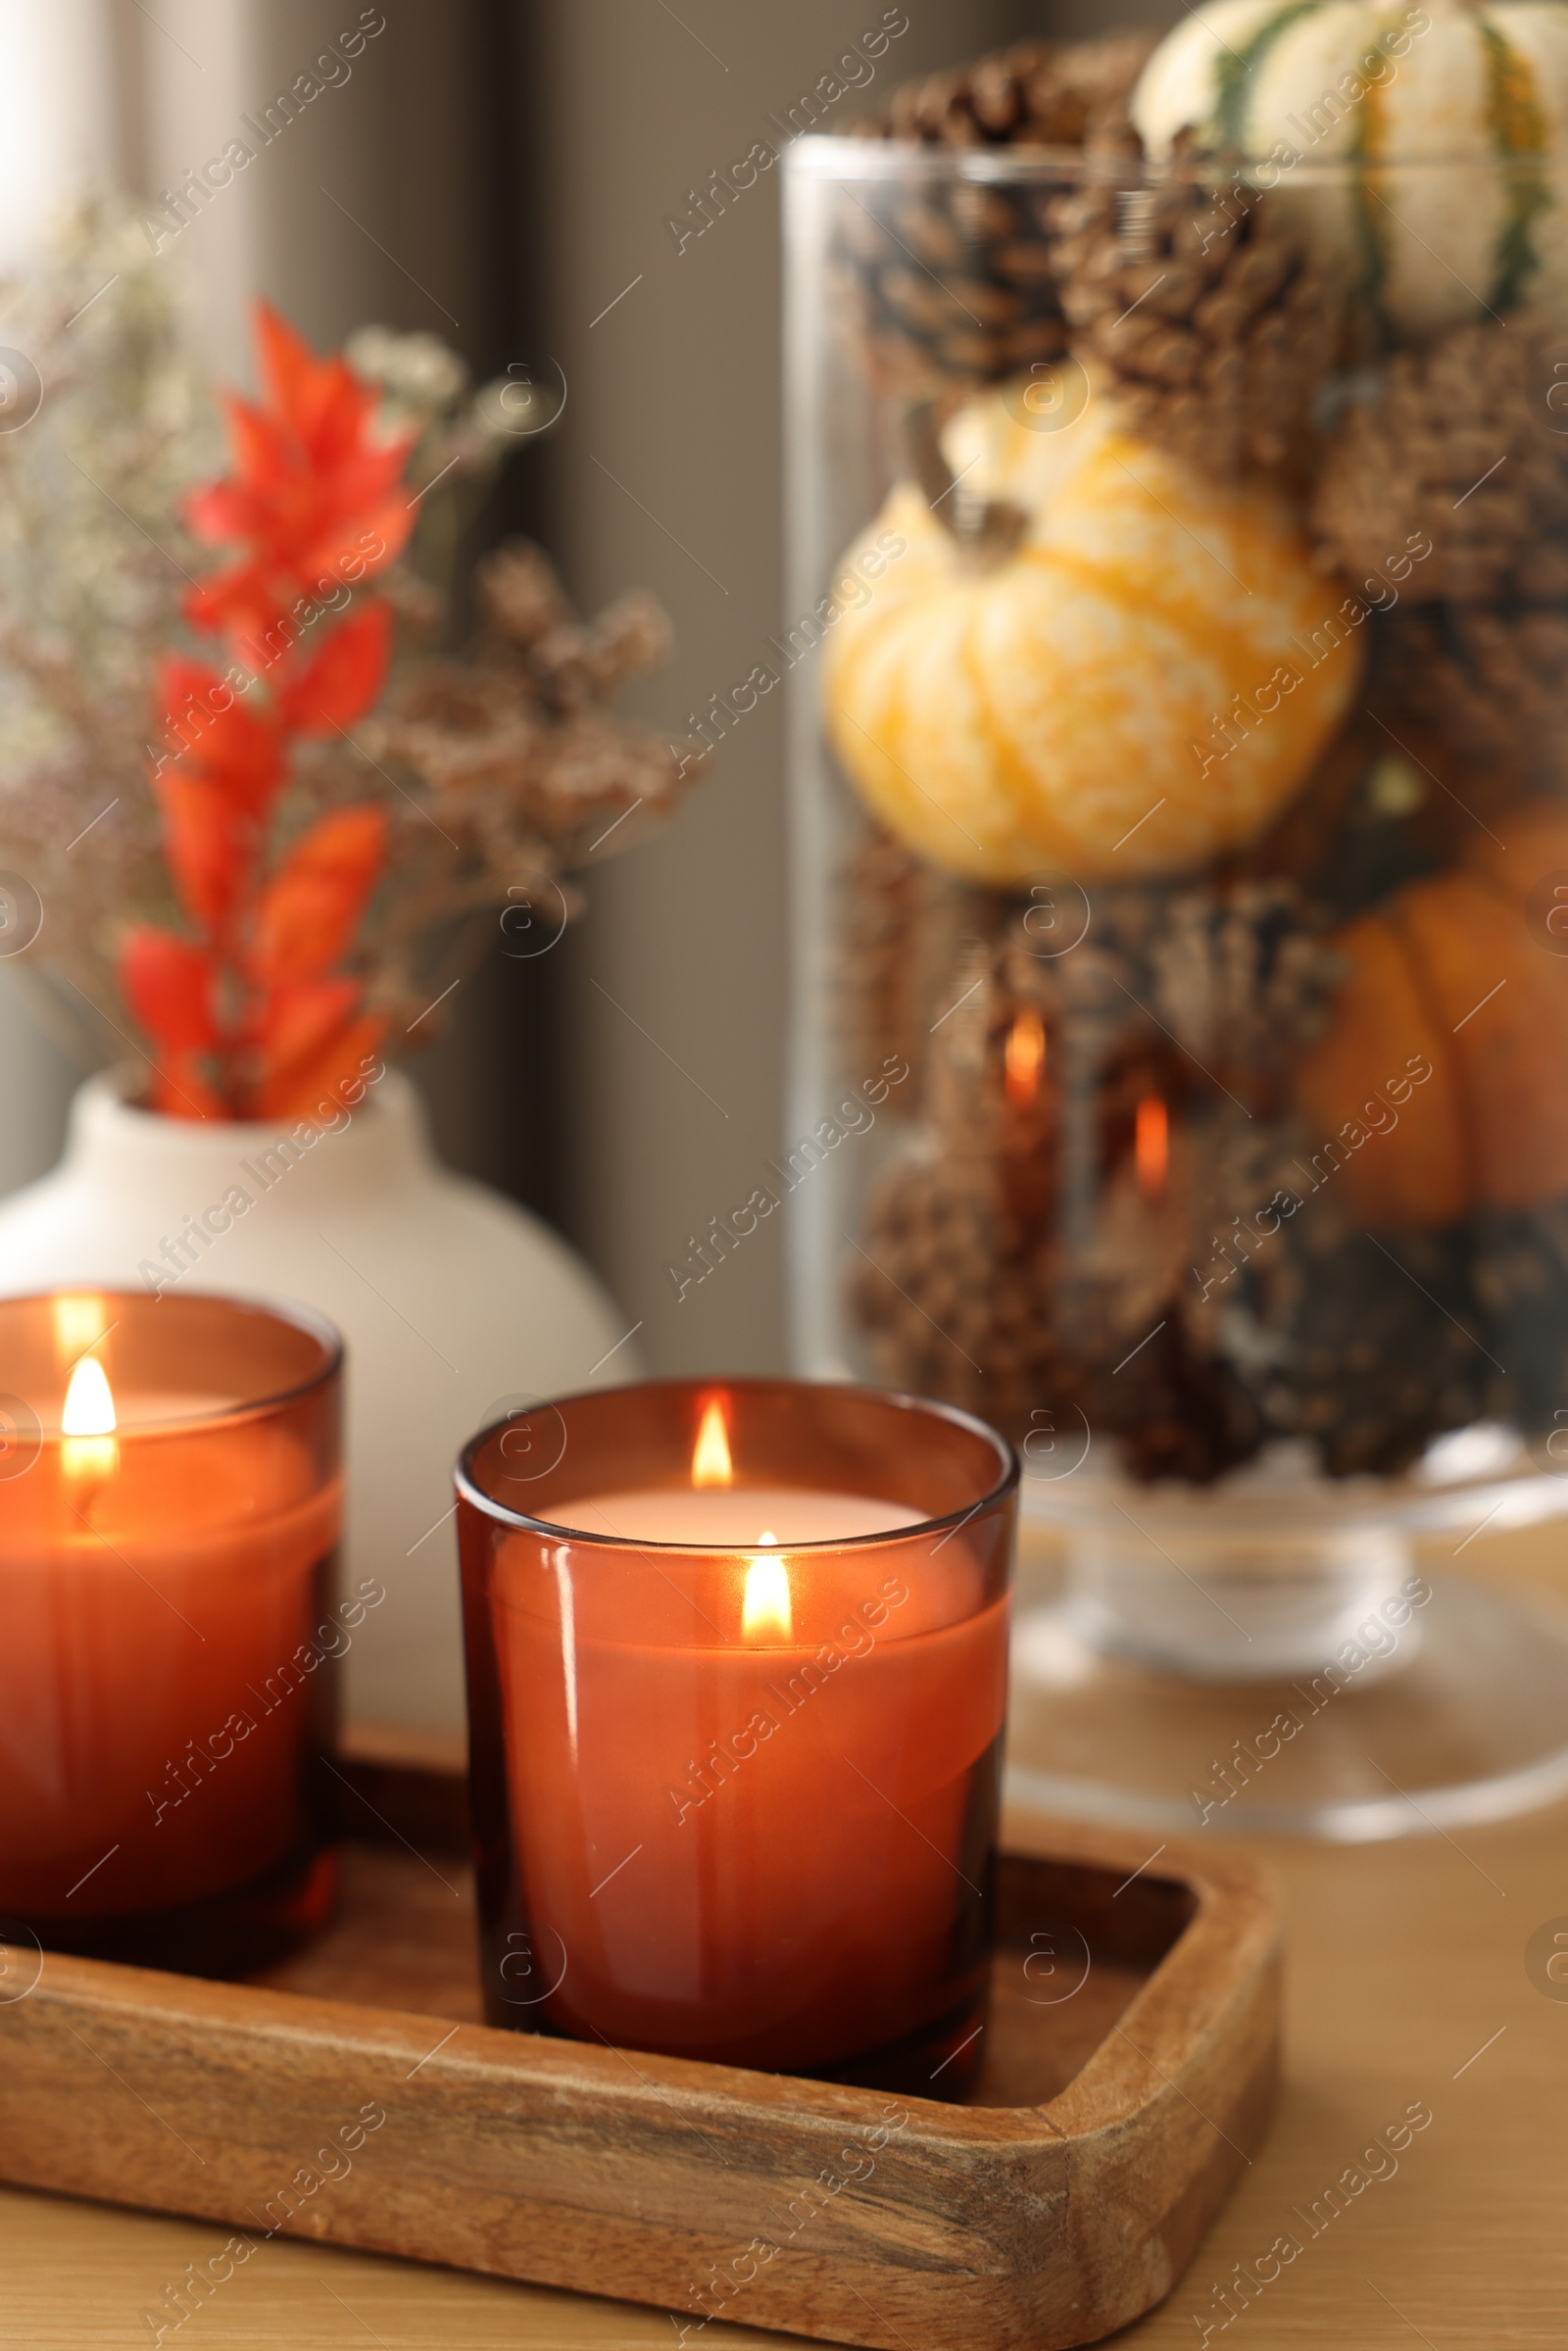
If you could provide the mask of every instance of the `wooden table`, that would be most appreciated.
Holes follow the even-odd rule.
[[[1568,1805],[1498,1827],[1347,1850],[1279,1844],[1256,1849],[1288,1889],[1290,1965],[1285,2090],[1268,2143],[1164,2307],[1119,2339],[1147,2347],[1228,2342],[1276,2351],[1306,2342],[1380,2351],[1424,2340],[1438,2349],[1568,2346],[1568,2000],[1549,1999],[1526,1975],[1526,1944],[1544,1923],[1568,1916]],[[272,2342],[296,2351],[340,2351],[371,2341],[395,2351],[476,2346],[670,2346],[671,2321],[659,2313],[274,2239],[214,2300],[161,2339],[185,2351],[248,2351]],[[111,2351],[155,2340],[144,2317],[190,2262],[206,2262],[227,2231],[22,2192],[0,2190],[0,2344],[8,2351]],[[1568,1533],[1546,1530],[1471,1543],[1464,1566],[1568,1596]],[[1434,2121],[1385,2172],[1311,2236],[1311,2206],[1413,2102],[1430,2108]],[[1283,2231],[1302,2243],[1302,2252],[1230,2325],[1214,2295],[1241,2263],[1250,2272]],[[783,2339],[714,2325],[700,2338],[707,2347]]]

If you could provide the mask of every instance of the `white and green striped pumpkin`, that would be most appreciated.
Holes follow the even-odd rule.
[[[1190,128],[1204,149],[1241,153],[1298,210],[1317,250],[1354,275],[1394,328],[1416,336],[1528,301],[1568,317],[1568,0],[1204,0],[1154,51],[1134,93],[1133,116],[1152,158],[1164,159],[1178,133]]]

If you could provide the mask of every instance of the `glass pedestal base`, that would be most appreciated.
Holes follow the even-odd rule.
[[[1058,1568],[1021,1584],[1012,1646],[1013,1691],[1006,1793],[1015,1803],[1173,1835],[1215,1832],[1366,1841],[1503,1818],[1568,1795],[1568,1613],[1417,1564],[1416,1537],[1444,1535],[1455,1560],[1484,1530],[1524,1527],[1568,1514],[1568,1484],[1549,1442],[1539,1453],[1508,1429],[1481,1423],[1439,1440],[1403,1479],[1324,1479],[1301,1448],[1283,1444],[1214,1486],[1137,1485],[1083,1453],[1063,1470],[1024,1467],[1023,1519],[1056,1538]]]
[[[1568,1615],[1455,1577],[1434,1577],[1418,1619],[1423,1637],[1388,1657],[1320,1665],[1311,1673],[1232,1681],[1186,1678],[1093,1644],[1072,1597],[1022,1608],[1015,1626],[1007,1800],[1034,1808],[1170,1836],[1236,1833],[1355,1842],[1444,1831],[1520,1814],[1568,1794]]]

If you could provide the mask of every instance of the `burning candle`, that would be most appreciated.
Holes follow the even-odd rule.
[[[1038,1092],[1046,1058],[1047,1037],[1043,1015],[1037,1006],[1025,1005],[1016,1014],[1009,1028],[1004,1052],[1004,1082],[1007,1100],[1016,1107],[1025,1107],[1033,1102]]]
[[[742,1381],[715,1395],[681,1382],[574,1397],[481,1434],[463,1454],[458,1481],[487,2011],[494,2022],[742,2064],[926,2086],[936,2067],[956,2090],[979,2062],[989,1953],[989,1886],[1004,1716],[1015,1466],[1004,1441],[962,1413],[864,1390]]]
[[[331,1886],[318,1761],[330,1727],[329,1659],[347,1642],[328,1587],[338,1524],[338,1339],[318,1320],[222,1298],[103,1292],[0,1301],[0,1357],[17,1392],[0,1399],[0,1911],[48,1945],[200,1970],[255,1963],[324,1913]]]
[[[1137,1105],[1134,1146],[1135,1164],[1139,1189],[1144,1199],[1156,1201],[1164,1192],[1169,1170],[1169,1115],[1165,1100],[1155,1092],[1142,1096]]]

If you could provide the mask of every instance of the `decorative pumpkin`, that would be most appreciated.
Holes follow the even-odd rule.
[[[1175,457],[1119,432],[1102,402],[1068,432],[1036,432],[1013,420],[1005,392],[974,405],[950,425],[943,447],[972,512],[1004,502],[1022,509],[1023,536],[1004,553],[967,548],[912,485],[899,486],[847,563],[896,538],[904,546],[864,604],[839,615],[823,650],[828,727],[842,765],[882,824],[931,863],[985,883],[1011,887],[1049,870],[1088,883],[1161,875],[1200,865],[1254,837],[1298,789],[1354,699],[1362,670],[1360,607],[1317,570],[1286,508],[1263,488],[1220,489]]]
[[[1298,1071],[1298,1097],[1310,1130],[1338,1143],[1332,1163],[1325,1148],[1315,1157],[1321,1179],[1345,1186],[1367,1222],[1396,1230],[1456,1223],[1482,1205],[1516,1210],[1568,1196],[1568,959],[1553,952],[1544,925],[1526,920],[1526,902],[1541,877],[1568,869],[1568,802],[1549,798],[1516,808],[1500,818],[1508,846],[1483,836],[1460,867],[1405,888],[1385,908],[1354,920],[1331,942],[1351,965],[1330,1027]]]
[[[1237,152],[1257,164],[1259,185],[1280,191],[1318,252],[1361,280],[1393,325],[1420,335],[1529,300],[1551,307],[1568,289],[1568,5],[1559,0],[1209,0],[1178,24],[1151,59],[1134,93],[1131,113],[1152,158],[1163,159],[1184,129],[1209,151]],[[1325,185],[1316,175],[1330,164],[1357,167]]]

